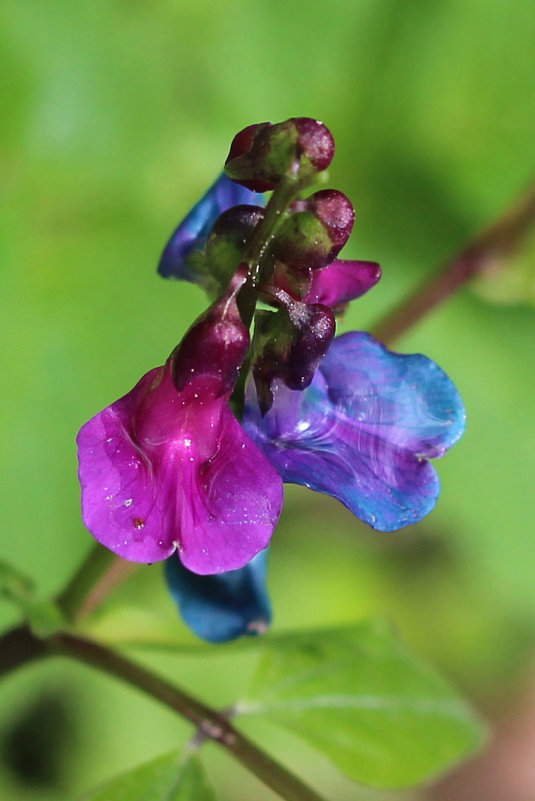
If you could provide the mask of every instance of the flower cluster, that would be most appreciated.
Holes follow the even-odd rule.
[[[373,287],[381,275],[375,262],[339,260],[338,255],[351,233],[355,211],[343,193],[329,189],[307,193],[333,158],[334,144],[328,128],[316,121],[298,117],[281,124],[251,125],[234,138],[226,165],[227,169],[174,232],[160,259],[161,276],[193,281],[204,287],[213,301],[162,365],[146,374],[131,391],[83,425],[78,440],[84,523],[97,540],[125,559],[146,563],[165,560],[168,584],[185,620],[200,637],[217,642],[266,629],[271,613],[265,587],[266,551],[281,511],[284,482],[297,483],[335,497],[375,530],[393,531],[422,519],[436,504],[440,483],[429,458],[442,456],[464,433],[464,408],[453,383],[437,365],[423,355],[396,355],[364,332],[351,332],[335,338],[336,318],[345,305]],[[266,207],[262,193],[274,191]]]

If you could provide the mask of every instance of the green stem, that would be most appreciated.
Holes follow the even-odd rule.
[[[44,641],[39,640],[24,626],[9,632],[0,639],[0,675],[6,674],[12,670],[32,660],[46,656],[65,656],[100,670],[141,690],[188,720],[198,728],[199,742],[206,738],[212,740],[230,752],[240,763],[277,794],[287,801],[325,801],[317,793],[238,731],[224,716],[169,682],[112,650],[88,639],[66,633],[59,633]]]
[[[497,259],[508,257],[521,246],[535,223],[535,182],[502,216],[464,248],[459,255],[449,261],[434,275],[422,284],[372,328],[373,335],[386,345],[396,339],[476,275],[484,271],[486,267]]]
[[[266,207],[264,218],[256,227],[244,254],[243,261],[248,265],[250,278],[241,291],[238,300],[241,316],[246,326],[250,327],[255,311],[257,298],[256,287],[266,281],[272,268],[269,257],[269,249],[278,227],[284,219],[290,204],[302,189],[310,183],[310,179],[297,176],[283,176],[273,193]],[[245,384],[251,360],[247,359],[242,366],[239,377],[231,398],[231,406],[239,420],[243,416]]]
[[[297,176],[284,176],[280,181],[266,207],[264,219],[257,225],[244,255],[244,261],[250,266],[253,286],[266,279],[262,272],[271,243],[280,224],[290,204],[299,192],[305,187],[307,182]]]
[[[58,597],[57,602],[61,610],[68,620],[72,621],[76,620],[89,595],[97,584],[118,559],[112,552],[97,543],[92,548],[87,556],[66,587]]]

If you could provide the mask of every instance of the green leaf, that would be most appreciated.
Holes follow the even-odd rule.
[[[0,560],[0,595],[11,601],[20,607],[24,607],[33,596],[34,592],[33,580],[14,566],[4,560]]]
[[[474,750],[482,740],[482,726],[468,707],[445,682],[398,643],[387,624],[377,621],[332,630],[308,632],[264,642],[265,651],[246,699],[237,705],[237,714],[260,715],[292,730],[320,751],[352,779],[378,787],[399,788],[417,784],[441,772]]]
[[[181,752],[174,751],[144,764],[128,772],[114,778],[93,792],[85,796],[81,801],[216,801],[216,797],[208,782],[202,762],[198,756],[192,755],[185,758]]]
[[[33,632],[39,637],[46,637],[65,626],[65,619],[57,605],[51,600],[47,599],[43,600],[36,598],[34,584],[30,578],[13,566],[3,560],[0,560],[0,594],[16,606],[28,622]]]
[[[48,599],[28,603],[24,610],[25,616],[31,629],[35,635],[41,638],[45,638],[66,627],[67,623],[63,614],[55,602]]]

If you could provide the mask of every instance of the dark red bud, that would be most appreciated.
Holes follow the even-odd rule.
[[[299,309],[300,321],[296,324],[295,315],[290,314],[290,318],[296,327],[297,335],[290,351],[288,360],[284,374],[284,380],[289,389],[302,390],[310,384],[319,365],[325,356],[335,333],[335,318],[332,310],[326,306],[319,304],[298,304],[306,309]]]
[[[225,163],[228,168],[229,177],[252,191],[263,193],[274,189],[275,184],[264,177],[255,176],[253,166],[255,156],[255,140],[257,136],[267,129],[272,127],[271,123],[266,122],[247,126],[234,137]],[[234,162],[234,173],[232,169],[231,162]],[[249,177],[240,177],[245,174],[249,173]],[[258,151],[258,141],[256,147]]]
[[[271,386],[276,379],[282,380],[291,390],[303,390],[310,384],[319,365],[325,356],[335,332],[335,319],[332,310],[320,304],[308,304],[293,300],[286,295],[283,306],[276,313],[264,312],[257,313],[253,348],[256,352],[253,367],[253,374],[262,415],[268,411],[273,401]],[[276,297],[281,301],[286,293],[276,292]]]
[[[236,382],[239,369],[247,353],[249,345],[249,333],[240,316],[237,301],[238,294],[246,279],[246,269],[241,269],[236,272],[225,295],[210,306],[207,310],[190,328],[171,356],[173,382],[180,392],[198,376],[213,376],[221,381],[221,392],[230,391]]]
[[[283,224],[277,232],[272,244],[272,252],[275,258],[283,263],[291,270],[302,272],[312,269],[318,269],[324,267],[333,257],[333,245],[328,230],[312,210],[294,212]]]
[[[344,194],[336,190],[326,189],[315,193],[306,200],[307,206],[324,225],[334,248],[337,248],[335,256],[347,241],[351,233],[355,219],[355,212],[351,202]]]
[[[334,141],[328,129],[319,121],[307,118],[293,118],[276,124],[264,123],[249,126],[237,134],[232,143],[225,167],[228,177],[254,191],[267,191],[275,188],[283,176],[291,176],[295,178],[299,175],[309,183],[315,174],[325,169],[332,159],[334,152]]]
[[[304,117],[306,118],[293,118],[292,120],[298,132],[298,139],[303,155],[308,159],[318,172],[325,170],[331,162],[334,156],[335,144],[331,133],[327,127],[320,121]]]

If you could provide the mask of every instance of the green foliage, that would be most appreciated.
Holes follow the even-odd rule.
[[[36,597],[34,584],[30,578],[6,561],[0,561],[0,595],[12,602],[33,631],[38,637],[46,637],[62,627],[66,623],[59,608],[52,600],[46,599],[42,600]]]
[[[449,0],[408,5],[395,0],[335,0],[328,8],[318,0],[230,0],[226,3],[157,0],[153,3],[98,0],[0,3],[0,168],[3,176],[0,191],[2,418],[2,556],[25,568],[43,595],[61,589],[89,546],[81,523],[74,448],[74,433],[88,417],[129,389],[143,372],[162,362],[203,305],[198,288],[159,280],[154,272],[159,253],[172,229],[219,173],[231,138],[245,124],[299,114],[317,115],[331,127],[338,146],[330,177],[358,207],[355,233],[342,256],[378,260],[384,269],[381,284],[349,310],[343,328],[365,328],[501,212],[530,179],[534,161],[533,0]],[[397,347],[431,355],[453,376],[467,404],[467,436],[439,467],[444,490],[437,509],[425,524],[391,538],[372,535],[333,501],[291,487],[271,558],[270,585],[277,628],[335,624],[378,614],[389,616],[417,648],[489,703],[506,705],[512,680],[533,660],[535,604],[533,465],[535,373],[532,368],[535,321],[532,309],[487,304],[482,295],[522,303],[533,290],[532,244],[526,243],[530,263],[509,265],[475,294],[469,290],[424,322]],[[59,660],[13,677],[1,688],[0,703],[8,720],[47,679],[73,690],[72,720],[83,719],[77,746],[63,761],[62,786],[34,787],[13,782],[5,765],[0,768],[0,797],[21,801],[72,801],[76,787],[170,748],[178,723],[166,710],[93,674]],[[194,644],[165,593],[159,567],[143,568],[118,595],[137,610],[94,622],[95,635],[126,644],[153,639],[153,646],[169,646],[169,656],[143,654],[175,677],[217,700],[231,683],[241,684],[235,667],[215,670],[210,660],[177,658],[174,647]],[[12,602],[0,604],[0,623],[14,623],[20,613]],[[229,779],[231,801],[250,801],[251,794]],[[273,800],[259,787],[254,801]]]
[[[238,706],[238,713],[263,716],[293,731],[320,751],[352,779],[379,787],[400,788],[416,784],[430,778],[469,754],[482,742],[482,727],[469,708],[447,684],[400,645],[388,626],[381,622],[371,622],[339,629],[306,632],[266,642],[264,654],[247,696]]]
[[[208,782],[200,757],[193,755],[184,756],[179,752],[175,751],[169,754],[159,757],[131,771],[116,777],[99,788],[94,792],[84,796],[82,801],[216,801],[216,797]]]

